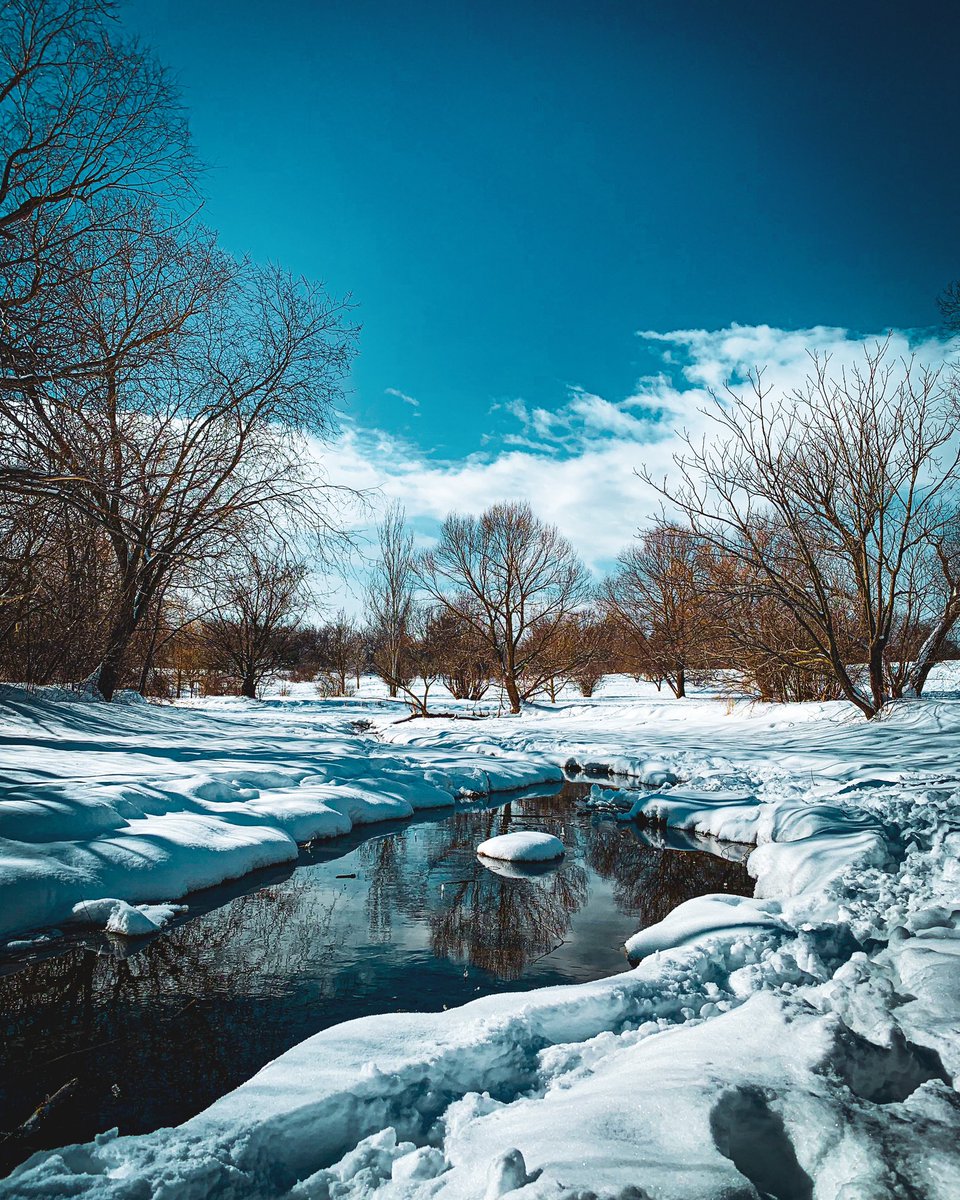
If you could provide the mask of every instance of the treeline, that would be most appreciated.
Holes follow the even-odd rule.
[[[10,0],[0,8],[0,671],[5,677],[41,683],[85,678],[108,700],[119,685],[145,687],[163,646],[174,637],[182,596],[207,614],[210,637],[234,620],[238,594],[256,586],[266,561],[290,577],[303,574],[298,555],[329,543],[338,525],[328,489],[308,448],[308,439],[327,436],[355,337],[347,308],[315,284],[227,255],[199,218],[199,175],[177,94],[150,53],[121,33],[108,0]]]
[[[455,680],[454,694],[478,694],[482,683],[466,690],[449,663],[462,660],[465,678],[494,679],[502,686],[513,712],[534,695],[554,695],[559,681],[571,680],[588,696],[604,673],[623,670],[683,696],[692,679],[709,677],[745,694],[776,701],[847,699],[869,718],[898,697],[921,694],[934,663],[955,653],[952,635],[960,615],[960,527],[956,497],[960,469],[960,393],[956,373],[893,359],[882,343],[832,374],[829,362],[814,355],[804,387],[778,396],[756,374],[745,389],[716,396],[711,436],[686,443],[674,462],[673,483],[644,476],[663,502],[663,512],[620,557],[617,570],[595,590],[569,543],[522,504],[496,504],[480,517],[448,516],[435,547],[418,555],[398,509],[380,527],[380,563],[370,593],[371,660],[394,693],[404,692],[416,711],[426,711],[430,679]]]

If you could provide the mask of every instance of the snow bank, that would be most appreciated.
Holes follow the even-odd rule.
[[[407,818],[419,810],[452,805],[471,798],[562,779],[561,769],[545,755],[468,747],[454,754],[437,748],[394,749],[353,731],[346,715],[318,704],[287,710],[252,704],[221,705],[210,711],[140,704],[115,707],[58,693],[4,687],[0,695],[0,940],[67,921],[77,906],[107,895],[133,906],[177,900],[194,891],[298,858],[300,843],[345,834],[358,825]]]
[[[517,863],[537,863],[557,860],[564,855],[564,845],[555,835],[533,831],[519,831],[504,834],[486,840],[477,847],[477,854],[485,857]]]

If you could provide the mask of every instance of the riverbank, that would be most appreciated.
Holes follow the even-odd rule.
[[[682,905],[630,947],[637,967],[602,981],[487,998],[444,1013],[375,1016],[333,1027],[305,1041],[185,1125],[136,1138],[104,1137],[86,1147],[38,1155],[0,1186],[2,1195],[388,1197],[571,1196],[712,1197],[955,1197],[959,1165],[957,1080],[960,1074],[960,702],[948,695],[897,706],[868,725],[843,706],[746,706],[705,698],[676,703],[633,694],[613,681],[597,700],[536,707],[520,718],[394,723],[397,714],[371,700],[364,709],[371,751],[413,765],[448,761],[486,771],[517,762],[590,765],[640,775],[666,769],[683,781],[632,804],[607,787],[594,802],[657,821],[758,843],[747,865],[757,881],[756,897],[697,899]],[[298,744],[305,722],[326,723],[329,738],[341,737],[363,702],[318,716],[315,706],[279,699],[251,716]],[[223,736],[237,718],[223,706],[210,716]]]
[[[196,708],[149,704],[137,698],[109,706],[62,691],[37,690],[0,687],[0,938],[18,945],[53,928],[109,920],[110,910],[97,902],[113,898],[132,904],[163,904],[257,870],[296,860],[299,844],[348,833],[354,826],[407,817],[422,809],[452,806],[457,799],[563,780],[560,768],[542,754],[479,756],[470,748],[461,754],[436,747],[391,750],[354,727],[358,718],[351,709],[311,702],[295,711],[250,701]]]

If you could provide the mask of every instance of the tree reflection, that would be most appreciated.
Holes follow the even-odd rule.
[[[610,821],[600,821],[595,824],[586,848],[587,862],[597,874],[614,882],[614,899],[619,911],[638,917],[642,928],[664,919],[672,909],[685,900],[697,895],[726,891],[739,894],[751,894],[752,882],[742,863],[721,858],[705,852],[664,850],[640,840],[631,825]]]
[[[366,910],[371,941],[381,944],[391,941],[393,932],[393,916],[395,912],[409,912],[414,899],[407,863],[408,844],[405,829],[393,834],[364,843],[358,848],[358,858],[368,872],[369,884],[366,901]]]
[[[481,841],[519,827],[537,828],[565,839],[565,818],[569,818],[569,806],[563,803],[555,805],[540,797],[480,813],[463,814],[448,824],[448,836],[430,857],[434,867],[451,857],[470,854],[464,878],[444,884],[440,905],[430,913],[431,947],[436,955],[466,962],[507,980],[517,979],[530,963],[556,949],[570,928],[571,918],[587,902],[588,878],[583,867],[567,859],[546,874],[510,879],[486,868],[475,858],[475,847]]]
[[[528,878],[505,878],[477,863],[471,879],[445,886],[442,906],[430,914],[431,946],[436,955],[470,963],[504,979],[517,979],[531,962],[553,950],[568,932],[572,916],[587,900],[587,874],[580,865],[565,864],[546,875]]]
[[[544,875],[516,879],[504,878],[484,868],[476,859],[475,848],[481,841],[514,828],[538,828],[568,839],[569,802],[540,797],[493,806],[464,808],[440,823],[413,827],[360,847],[359,856],[369,874],[366,912],[372,941],[389,942],[396,914],[429,921],[431,950],[438,957],[471,964],[507,981],[518,978],[530,963],[553,950],[569,930],[572,916],[584,906],[588,893],[587,875],[582,866],[568,860]],[[427,843],[422,856],[411,853],[412,830]]]
[[[78,1084],[28,1138],[16,1135],[0,1140],[0,1174],[36,1149],[86,1139],[115,1124],[132,1133],[191,1116],[276,1054],[279,1019],[274,1002],[308,959],[334,954],[338,941],[333,925],[336,902],[292,881],[283,886],[241,896],[205,917],[179,925],[147,944],[105,939],[98,946],[78,945],[0,976],[0,1006],[5,1034],[0,1059],[0,1130],[16,1131],[41,1102],[74,1079]]]

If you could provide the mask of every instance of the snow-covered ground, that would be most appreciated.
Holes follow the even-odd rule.
[[[0,909],[8,935],[67,918],[78,901],[112,897],[153,904],[177,900],[193,886],[295,853],[294,842],[475,792],[548,778],[568,763],[630,774],[660,787],[642,796],[618,794],[614,778],[594,790],[592,805],[757,844],[749,862],[757,897],[714,896],[691,901],[628,943],[634,969],[595,983],[488,997],[447,1013],[374,1016],[328,1029],[294,1048],[182,1127],[37,1155],[0,1185],[3,1196],[204,1197],[520,1197],[789,1198],[960,1197],[960,709],[954,668],[944,668],[924,701],[902,703],[869,724],[844,705],[762,706],[704,696],[676,702],[617,678],[590,701],[569,698],[509,718],[396,722],[401,710],[373,697],[319,704],[301,693],[261,705],[229,701],[197,708],[111,707],[6,693],[0,745],[7,795],[1,808]]]

